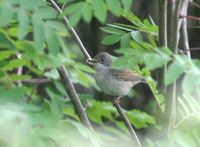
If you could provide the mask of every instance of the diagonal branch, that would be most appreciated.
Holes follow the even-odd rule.
[[[76,112],[79,117],[80,121],[87,127],[91,129],[92,129],[92,127],[88,118],[86,114],[85,109],[81,103],[81,102],[75,89],[71,80],[67,71],[68,70],[66,70],[64,65],[62,65],[58,70],[59,74],[61,78],[61,79],[65,86],[65,88],[74,106]]]
[[[181,32],[183,41],[183,47],[184,51],[185,51],[190,48],[189,45],[188,33],[187,28],[187,19],[185,18],[183,18],[182,23],[181,30],[182,28]],[[186,2],[185,0],[182,8],[183,10],[182,9],[182,14],[180,15],[185,15],[186,17],[187,13],[189,2],[188,0],[186,0]],[[189,58],[191,58],[191,54],[190,51],[187,51],[186,53]]]
[[[134,130],[125,114],[122,109],[119,103],[119,102],[118,98],[117,98],[113,100],[113,104],[117,110],[121,117],[124,122],[124,123],[128,129],[129,132],[133,138],[137,143],[137,145],[138,147],[142,147],[142,146],[138,137],[137,136],[136,132]]]
[[[159,46],[163,47],[161,46],[167,47],[167,0],[160,0],[158,1],[159,5],[158,4],[159,8]],[[166,92],[167,88],[164,83],[164,80],[163,80],[165,76],[167,68],[167,64],[165,64],[161,71],[159,78],[160,91],[165,92]]]
[[[63,16],[63,18],[66,24],[73,35],[79,46],[81,50],[85,56],[87,60],[85,61],[91,60],[91,58],[83,44],[78,35],[74,29],[75,28],[71,27],[67,18],[68,17]],[[54,0],[50,0],[51,3],[60,14],[63,14],[63,12],[59,7]]]

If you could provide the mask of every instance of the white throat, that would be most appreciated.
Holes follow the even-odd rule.
[[[96,72],[103,72],[109,68],[108,66],[104,66],[104,65],[100,63],[96,63],[95,68]]]

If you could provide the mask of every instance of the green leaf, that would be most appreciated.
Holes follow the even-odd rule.
[[[52,112],[56,117],[61,118],[62,118],[62,117],[64,113],[63,114],[64,104],[64,99],[63,99],[58,95],[54,93],[54,91],[49,88],[46,88],[46,92],[47,92],[51,99],[51,101],[48,101],[48,103]]]
[[[139,128],[145,128],[149,126],[147,125],[154,124],[155,124],[155,121],[153,117],[144,112],[142,112],[138,110],[133,110],[131,111],[126,111],[127,116],[130,121],[134,126],[134,127]]]
[[[35,47],[37,52],[42,52],[44,46],[45,40],[45,35],[44,28],[45,30],[43,22],[38,15],[33,15],[32,18],[33,30],[33,34],[35,45]]]
[[[175,131],[174,131],[172,135],[173,137],[174,142],[178,145],[182,147],[187,147],[191,146],[194,147],[198,147],[198,145],[197,145],[195,140],[192,135],[191,133],[190,135],[190,131],[186,132],[182,132],[181,130],[177,130]]]
[[[138,43],[142,43],[143,41],[143,39],[140,31],[132,31],[131,34],[131,36],[133,39],[134,40]]]
[[[122,0],[123,6],[125,10],[130,10],[131,9],[132,1],[133,0]]]
[[[88,23],[91,21],[92,17],[92,7],[89,3],[85,2],[83,6],[82,15],[83,19]]]
[[[166,85],[168,85],[172,83],[182,75],[184,71],[184,67],[179,63],[177,62],[173,62],[169,67],[165,75],[165,79],[164,80]]]
[[[119,40],[120,42],[121,36],[122,35],[111,35],[104,37],[104,39],[102,40],[102,44],[109,45],[111,45],[118,42]]]
[[[51,54],[57,55],[58,54],[60,50],[59,46],[59,42],[57,34],[47,25],[44,26],[46,26],[45,29],[45,37],[47,44],[48,50],[49,50]]]
[[[120,43],[120,47],[123,48],[128,48],[130,45],[130,34],[129,33],[124,35],[121,37]]]
[[[126,33],[126,32],[120,29],[115,28],[111,27],[101,27],[101,30],[107,33],[116,35],[121,34],[122,35]]]
[[[200,74],[190,71],[188,71],[184,77],[182,85],[183,90],[188,93],[192,92],[195,88],[199,89],[200,87]]]
[[[67,96],[67,94],[66,90],[64,86],[61,82],[57,81],[55,81],[53,82],[56,88],[63,96]]]
[[[10,76],[10,77],[12,81],[25,80],[30,79],[32,77],[29,75],[20,75],[14,74]]]
[[[10,64],[5,65],[2,69],[8,71],[10,71],[21,66],[30,66],[30,61],[29,60],[21,59],[15,59],[13,60],[12,60],[8,63]]]
[[[104,23],[106,19],[106,14],[107,12],[106,7],[103,0],[92,0],[93,8],[95,17],[101,22]]]
[[[113,0],[115,1],[111,0],[106,0],[106,2],[107,2],[110,9],[116,16],[120,16],[121,12],[121,7],[120,0]]]
[[[78,10],[77,12],[71,15],[70,14],[69,21],[70,26],[74,27],[75,26],[78,24],[81,18],[81,10]]]
[[[29,24],[29,17],[27,15],[26,11],[25,11],[22,9],[21,8],[18,12],[19,27],[18,37],[19,39],[23,39],[25,36],[27,32]]]
[[[0,30],[0,48],[6,48],[11,49],[15,49],[15,47],[11,39],[8,37],[7,36],[5,33]]]
[[[54,79],[58,79],[59,78],[59,74],[57,70],[58,69],[54,69],[54,68],[46,72],[45,73],[44,75],[49,78]]]
[[[164,56],[163,54],[163,56],[155,53],[146,53],[144,56],[144,62],[147,67],[148,68],[152,70],[158,68],[162,67],[163,65],[167,63],[170,59],[168,56]]]
[[[5,2],[3,6],[0,7],[0,18],[1,22],[0,20],[0,26],[3,27],[7,26],[9,23],[9,22],[11,19],[13,15],[13,9],[10,4],[9,2]]]
[[[53,29],[59,32],[60,33],[62,33],[67,34],[68,32],[65,25],[61,22],[50,20],[45,22],[47,23],[46,24]]]
[[[4,87],[0,86],[0,101],[2,100],[7,102],[10,101],[15,101],[22,100],[23,96],[24,97],[28,90],[26,87],[14,87],[11,89],[5,89]]]
[[[12,51],[1,51],[0,54],[0,61],[8,58],[12,55],[16,53]]]
[[[47,6],[42,6],[44,7],[39,7],[36,12],[38,16],[39,15],[41,18],[46,19],[55,19],[56,18],[58,13],[57,12],[54,8]]]
[[[31,0],[22,0],[18,1],[20,2],[20,7],[30,10],[32,10],[36,8],[37,7],[44,6],[46,2],[47,1],[41,0],[33,0],[35,1]]]
[[[84,3],[82,2],[79,2],[72,4],[65,8],[63,12],[64,15],[69,15],[77,13],[78,10],[79,12],[82,8]]]
[[[44,70],[46,68],[50,68],[62,66],[61,65],[60,59],[55,56],[51,54],[50,55],[42,54],[37,56],[37,60],[33,60],[33,62],[37,65],[40,70]]]
[[[23,53],[24,58],[28,58],[30,60],[35,59],[35,58],[38,54],[37,55],[36,51],[34,47],[34,43],[31,41],[24,40],[22,41],[21,39],[20,41],[16,41],[15,44],[18,49],[21,49],[19,50],[24,52]]]

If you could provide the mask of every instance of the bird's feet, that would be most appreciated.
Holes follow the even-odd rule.
[[[116,97],[118,98],[114,98],[112,101],[114,107],[118,102],[119,105],[120,101],[120,98],[122,97]]]

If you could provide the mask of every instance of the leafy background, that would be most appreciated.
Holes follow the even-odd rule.
[[[49,1],[41,0],[0,0],[0,99],[1,103],[0,108],[0,145],[5,147],[58,146],[133,146],[127,130],[116,111],[106,96],[102,94],[95,82],[93,76],[94,70],[85,64],[84,57],[78,47],[73,37],[63,22],[62,17],[51,5]],[[92,56],[101,51],[107,51],[119,57],[115,61],[113,65],[116,68],[127,68],[135,70],[141,74],[147,79],[149,86],[141,84],[135,87],[129,96],[123,99],[121,103],[124,108],[128,118],[133,126],[136,130],[144,146],[182,146],[184,147],[200,145],[199,139],[200,135],[199,131],[200,109],[199,99],[200,71],[200,62],[195,52],[192,54],[193,60],[183,55],[175,54],[169,49],[158,46],[158,27],[154,21],[157,19],[152,11],[152,16],[146,16],[136,9],[139,5],[141,9],[151,2],[146,1],[118,0],[78,0],[74,1],[66,0],[58,0],[57,3],[63,8],[63,15],[67,16],[71,25],[78,31],[83,42]],[[165,135],[166,127],[162,116],[165,109],[165,102],[167,98],[159,89],[159,72],[166,63],[170,63],[164,81],[166,86],[172,84],[173,80],[178,80],[178,102],[176,110],[178,115],[170,140],[167,140]],[[92,124],[95,128],[95,131],[90,131],[81,124],[75,112],[64,86],[60,80],[57,68],[64,64],[65,65],[76,88],[82,102],[86,107],[87,114]],[[191,30],[191,44],[198,45],[196,40],[192,41],[194,34]],[[146,14],[150,13],[147,8]]]

